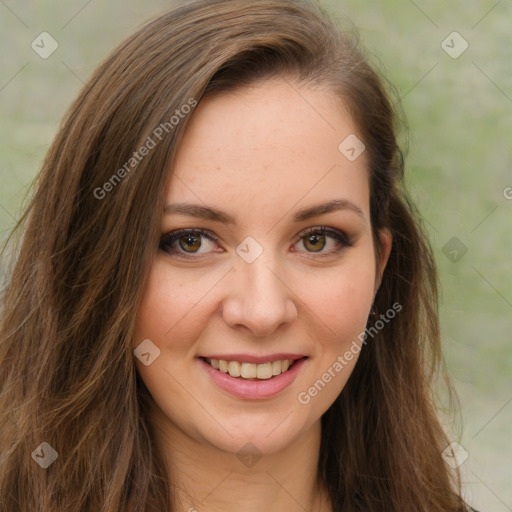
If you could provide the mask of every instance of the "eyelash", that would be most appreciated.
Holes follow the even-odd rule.
[[[196,256],[192,253],[188,254],[173,247],[173,245],[179,238],[188,234],[198,235],[218,244],[220,240],[218,237],[209,231],[202,229],[180,229],[168,233],[162,236],[160,243],[159,248],[170,255],[186,259],[198,259],[202,256]],[[352,247],[354,243],[347,234],[341,231],[322,226],[308,228],[300,234],[297,243],[309,236],[313,234],[332,238],[337,242],[337,246],[335,250],[329,252],[325,252],[304,251],[311,255],[315,258],[328,256],[334,253],[338,253],[346,247]]]

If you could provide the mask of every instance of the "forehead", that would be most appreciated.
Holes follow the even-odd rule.
[[[306,206],[310,203],[343,197],[357,203],[364,212],[369,210],[368,176],[364,151],[356,160],[349,160],[338,147],[347,137],[357,135],[356,127],[340,100],[332,93],[303,86],[282,79],[278,79],[224,93],[205,97],[195,110],[178,152],[167,196],[168,202],[183,202],[206,203],[220,208],[249,213],[255,209],[262,211],[287,211],[295,205]]]

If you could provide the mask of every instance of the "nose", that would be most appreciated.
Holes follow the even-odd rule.
[[[254,336],[267,336],[273,333],[281,326],[293,323],[297,316],[296,298],[275,264],[270,265],[268,260],[261,258],[250,264],[240,260],[226,285],[228,291],[223,302],[222,311],[223,319],[230,327],[240,329],[248,329]]]

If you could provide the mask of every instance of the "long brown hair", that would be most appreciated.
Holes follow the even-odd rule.
[[[334,511],[463,511],[457,474],[450,474],[440,454],[448,444],[435,412],[432,383],[441,362],[436,290],[437,278],[431,251],[416,218],[416,213],[401,186],[403,163],[396,138],[395,113],[381,80],[351,38],[313,2],[290,0],[201,0],[189,2],[150,22],[120,45],[95,72],[72,105],[44,161],[33,198],[17,228],[22,235],[17,260],[3,295],[0,335],[0,449],[0,511],[91,511],[128,512],[173,510],[170,501],[172,483],[154,443],[153,428],[146,416],[150,395],[135,370],[132,347],[134,322],[141,295],[160,237],[159,226],[165,192],[175,155],[192,113],[191,109],[206,93],[240,87],[255,81],[277,76],[334,91],[348,107],[367,149],[372,227],[377,244],[379,228],[389,227],[394,243],[375,302],[377,316],[398,302],[404,309],[366,345],[346,387],[322,418],[322,442],[317,479],[328,489]],[[58,458],[45,470],[37,464],[33,451],[50,448],[54,449]]]

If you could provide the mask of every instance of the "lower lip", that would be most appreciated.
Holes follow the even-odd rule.
[[[209,374],[214,382],[223,390],[236,397],[247,399],[263,399],[273,397],[285,389],[292,384],[307,359],[303,358],[294,363],[289,370],[277,376],[263,380],[249,380],[233,377],[219,370],[215,370],[211,365],[202,359],[197,359],[200,363]]]

